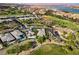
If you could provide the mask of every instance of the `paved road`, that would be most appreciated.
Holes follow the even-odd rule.
[[[8,19],[13,17],[24,18],[24,17],[31,18],[31,19],[34,18],[39,18],[31,15],[12,15],[10,16],[0,16],[0,19],[4,18],[2,19]]]

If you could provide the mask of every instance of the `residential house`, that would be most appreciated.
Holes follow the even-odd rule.
[[[45,36],[45,29],[37,29],[38,31],[37,36]]]
[[[7,34],[1,34],[0,37],[1,41],[3,44],[8,43],[6,44],[10,44],[16,39],[9,33],[5,33]]]
[[[10,32],[17,40],[21,41],[26,39],[26,35],[22,32],[19,30],[15,30],[11,32]]]
[[[46,35],[48,35],[49,39],[55,38],[54,37],[53,32],[53,28],[46,28],[45,31],[46,31]]]
[[[30,30],[29,29],[26,33],[28,39],[35,40],[36,39],[36,35],[34,35],[34,32]]]

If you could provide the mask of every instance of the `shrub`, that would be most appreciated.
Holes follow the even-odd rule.
[[[15,54],[20,52],[20,50],[18,44],[11,46],[6,50],[7,54]]]
[[[41,36],[37,36],[37,41],[42,44],[46,39],[46,36],[42,36],[41,38]]]
[[[32,45],[30,41],[28,42],[24,41],[26,42],[22,42],[14,45],[9,46],[6,50],[6,53],[9,54],[17,54],[24,50],[27,50],[32,47]]]

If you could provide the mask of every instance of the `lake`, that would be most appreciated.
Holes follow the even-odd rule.
[[[70,8],[65,6],[59,5],[55,5],[57,6],[51,6],[47,8],[54,9],[55,9],[63,11],[75,13],[79,13],[79,9]]]

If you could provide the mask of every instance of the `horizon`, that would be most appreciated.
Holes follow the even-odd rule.
[[[0,3],[0,5],[3,4],[2,5],[6,4],[9,5],[7,4],[19,5],[79,5],[79,3],[4,3]]]

